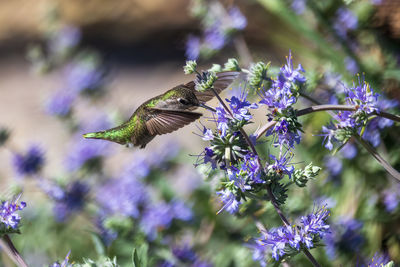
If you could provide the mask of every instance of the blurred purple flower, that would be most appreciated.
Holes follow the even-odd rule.
[[[306,8],[306,5],[305,0],[293,0],[291,4],[291,7],[295,13],[299,15],[303,14]]]
[[[66,256],[63,262],[60,264],[58,261],[48,266],[51,267],[69,267],[73,265],[68,263],[69,261],[70,251],[69,251]]]
[[[216,109],[217,123],[218,124],[217,128],[218,128],[220,132],[220,136],[223,137],[225,136],[227,131],[229,128],[228,124],[229,120],[227,117],[227,114],[224,108],[222,107],[217,107]]]
[[[331,233],[326,235],[324,239],[326,245],[325,249],[329,258],[332,259],[336,259],[339,252],[343,253],[348,253],[353,255],[359,251],[361,247],[364,242],[364,238],[360,232],[363,226],[363,223],[355,219],[342,217],[335,223],[331,225]]]
[[[45,161],[44,159],[44,155],[43,151],[39,146],[35,145],[31,145],[28,149],[25,154],[19,153],[15,153],[12,160],[15,171],[20,175],[32,175],[37,174],[41,170],[43,166]]]
[[[336,176],[340,174],[342,170],[342,161],[338,157],[332,156],[325,156],[324,159],[325,166],[326,166],[332,176]]]
[[[107,75],[106,70],[99,65],[98,60],[89,58],[91,59],[85,59],[77,60],[71,63],[66,67],[65,72],[67,88],[73,92],[78,93],[85,91],[94,91],[100,89],[104,86],[107,79]]]
[[[71,113],[73,101],[75,100],[76,96],[70,92],[69,92],[65,90],[61,90],[52,95],[48,100],[46,104],[46,112],[50,115],[56,116],[65,117]]]
[[[211,27],[207,28],[204,33],[204,41],[206,46],[213,50],[220,50],[225,44],[226,40],[226,36],[222,29],[220,27],[219,23],[217,23]]]
[[[113,230],[109,229],[104,226],[104,215],[100,215],[94,220],[94,224],[102,240],[106,246],[108,246],[118,237],[118,233]]]
[[[70,183],[65,187],[62,187],[57,184],[49,182],[41,187],[48,196],[55,202],[53,210],[56,221],[61,222],[65,221],[73,212],[78,212],[83,209],[85,203],[85,199],[89,191],[89,186],[85,183],[78,181],[74,181]]]
[[[371,259],[370,259],[366,265],[362,265],[361,267],[380,267],[387,266],[387,265],[390,261],[390,260],[389,256],[385,254],[381,254],[378,252],[377,251]]]
[[[235,7],[230,8],[228,12],[230,18],[232,23],[232,27],[238,30],[243,30],[247,25],[247,20],[245,16],[243,15],[238,7],[234,6]]]
[[[173,200],[169,203],[163,202],[147,206],[144,211],[140,224],[142,230],[147,236],[149,240],[154,240],[157,235],[157,230],[168,228],[174,219],[180,219],[178,220],[189,221],[192,217],[192,211],[185,204],[178,200]]]
[[[190,60],[195,60],[199,58],[201,45],[200,38],[192,35],[190,35],[187,40],[186,43],[186,50],[185,54],[187,59]]]
[[[117,214],[129,217],[138,218],[139,216],[139,208],[145,204],[148,200],[148,195],[146,187],[139,181],[133,177],[126,176],[116,179],[110,179],[103,185],[96,190],[96,199],[97,201],[103,209],[106,215],[113,215]]]
[[[350,74],[355,75],[359,70],[357,63],[355,60],[349,57],[346,57],[344,61],[347,71],[349,71]]]
[[[355,144],[353,143],[348,142],[340,151],[342,156],[347,159],[353,159],[357,154],[357,148]]]
[[[62,54],[78,45],[81,39],[81,33],[79,29],[73,26],[68,25],[63,27],[52,36],[49,43],[49,48],[52,53],[57,54]]]
[[[22,201],[18,204],[19,199],[21,195],[18,195],[14,200],[8,201],[2,201],[1,205],[0,206],[0,216],[1,228],[6,228],[5,230],[9,229],[7,228],[17,229],[20,221],[22,217],[18,214],[16,212],[25,208],[26,206],[26,202],[22,202]],[[7,232],[2,231],[3,234]]]
[[[358,24],[358,19],[352,11],[346,8],[342,7],[337,10],[336,15],[336,17],[333,26],[336,31],[340,36],[345,37],[348,30],[353,30],[357,28]]]
[[[91,140],[87,140],[79,137],[79,139],[75,141],[67,155],[66,160],[66,166],[69,171],[75,171],[83,167],[89,167],[89,169],[93,167],[97,169],[99,167],[97,163],[101,163],[102,158],[110,153],[109,149],[110,145],[107,141]]]

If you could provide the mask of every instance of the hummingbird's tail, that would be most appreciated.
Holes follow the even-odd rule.
[[[87,139],[101,139],[110,141],[115,142],[121,144],[126,144],[130,142],[123,133],[124,133],[124,128],[127,126],[123,124],[123,125],[110,129],[102,131],[89,133],[83,134],[83,137]]]

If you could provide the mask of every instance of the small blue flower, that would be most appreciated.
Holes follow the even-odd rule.
[[[66,117],[67,116],[71,113],[72,109],[73,101],[75,100],[76,96],[76,95],[66,90],[61,90],[52,95],[48,100],[46,104],[46,112],[50,115],[62,117]]]
[[[44,164],[44,154],[42,150],[39,146],[35,145],[31,145],[33,146],[30,146],[26,153],[24,154],[15,153],[13,156],[13,164],[16,171],[19,175],[33,175],[39,173],[42,168]]]
[[[252,116],[249,112],[249,108],[255,109],[259,106],[255,103],[250,103],[250,102],[246,100],[247,95],[244,93],[239,98],[235,96],[232,96],[231,99],[226,99],[227,102],[229,102],[229,105],[232,111],[232,113],[235,119],[240,120],[244,120],[249,121],[252,117]]]
[[[346,57],[344,61],[347,71],[349,71],[352,75],[356,74],[359,70],[357,63],[355,60],[349,57]]]
[[[378,98],[379,94],[375,93],[368,83],[364,81],[364,78],[358,78],[358,85],[353,83],[353,87],[347,88],[345,86],[345,91],[347,95],[346,100],[350,105],[354,105],[360,110],[364,111],[368,114],[378,110],[379,113],[378,104]]]
[[[53,210],[55,218],[58,222],[62,222],[66,220],[73,212],[78,212],[84,208],[85,202],[86,197],[89,191],[89,186],[85,183],[78,181],[73,181],[64,188],[54,183],[50,183],[43,188],[46,194],[55,202]],[[64,193],[60,194],[61,189]],[[50,187],[56,188],[50,190]],[[56,194],[53,193],[56,192]]]
[[[370,259],[366,265],[362,265],[362,267],[382,267],[387,265],[390,261],[390,259],[388,255],[382,254],[378,252],[377,251],[371,259]]]
[[[69,251],[66,256],[63,262],[60,264],[58,261],[48,266],[51,267],[69,267],[73,265],[68,263],[69,261],[70,251]]]
[[[346,8],[342,7],[337,10],[336,14],[336,18],[333,26],[336,31],[340,36],[345,37],[348,30],[353,30],[357,28],[358,24],[358,19],[352,11]]]
[[[206,46],[213,50],[218,50],[222,49],[226,42],[226,36],[221,27],[220,28],[220,23],[215,23],[215,24],[205,30],[204,35],[204,42]]]
[[[201,45],[200,38],[195,36],[190,35],[187,40],[186,43],[186,50],[185,54],[187,59],[190,60],[197,60],[200,54]]]
[[[325,156],[324,159],[325,165],[329,171],[332,176],[336,176],[340,174],[342,170],[343,164],[342,165],[342,160],[337,157],[333,156]]]
[[[306,82],[306,79],[302,73],[306,72],[305,71],[300,63],[297,68],[298,69],[294,69],[292,59],[292,55],[290,50],[288,58],[287,59],[286,65],[283,66],[280,71],[280,76],[283,76],[285,80],[291,82],[295,83],[299,83],[301,84]]]
[[[216,108],[217,124],[218,124],[217,128],[218,128],[220,132],[220,136],[223,137],[225,136],[227,131],[229,128],[228,124],[229,120],[227,117],[227,114],[224,108],[222,107],[218,107]]]
[[[26,207],[26,203],[21,201],[18,205],[18,203],[19,199],[21,195],[20,195],[11,201],[3,201],[0,206],[0,220],[2,227],[8,228],[17,229],[19,225],[21,218],[22,217],[18,214],[16,212],[25,208]]]
[[[274,146],[279,146],[281,150],[285,146],[286,146],[290,149],[294,148],[295,143],[299,144],[301,138],[299,134],[297,129],[294,131],[291,130],[289,124],[286,119],[280,119],[275,125],[273,129],[269,130],[266,134],[267,136],[272,135],[273,135],[273,141]]]
[[[228,10],[228,13],[232,23],[232,27],[235,29],[239,30],[243,30],[247,25],[247,20],[245,16],[243,15],[238,7],[234,6]]]
[[[52,36],[49,42],[49,48],[52,53],[57,54],[62,54],[78,45],[81,39],[81,33],[79,29],[75,27],[67,25],[63,27]]]
[[[117,179],[110,179],[103,185],[97,189],[96,195],[96,199],[104,211],[108,215],[120,215],[129,217],[138,218],[140,214],[139,209],[142,206],[148,201],[148,196],[147,189],[139,180],[134,177],[129,176],[125,176]]]
[[[212,130],[205,127],[204,127],[203,131],[203,135],[202,139],[205,141],[209,141],[214,139],[214,136]]]
[[[299,15],[303,14],[306,8],[306,5],[305,0],[293,0],[291,6],[291,7],[295,13]]]
[[[288,165],[290,161],[292,158],[292,156],[285,157],[288,152],[286,152],[286,153],[279,158],[279,159],[274,156],[275,155],[270,155],[270,157],[274,162],[267,167],[268,170],[272,170],[273,172],[278,174],[279,176],[283,177],[283,175],[288,175],[290,179],[294,171],[294,167],[292,166],[289,167]]]
[[[241,203],[242,202],[238,201],[236,197],[231,191],[227,190],[220,190],[222,191],[218,191],[217,194],[220,198],[223,204],[222,208],[216,213],[219,213],[223,211],[223,210],[227,210],[228,212],[232,214],[237,212]]]
[[[345,217],[339,219],[336,223],[332,224],[331,229],[331,233],[324,236],[326,246],[325,249],[329,258],[334,260],[337,256],[338,251],[349,253],[353,254],[358,252],[364,242],[364,237],[360,234],[363,224],[357,220],[350,218],[343,218]]]
[[[313,242],[316,237],[321,238],[327,234],[330,228],[326,222],[329,212],[325,206],[322,207],[310,214],[301,218],[301,225],[295,226],[284,226],[269,230],[271,231],[262,232],[262,238],[257,241],[255,248],[257,251],[257,258],[262,261],[268,249],[271,249],[272,257],[276,260],[278,260],[287,253],[287,248],[290,247],[299,251],[302,244],[308,248],[312,248],[316,245]],[[259,245],[264,245],[264,247],[260,247]]]

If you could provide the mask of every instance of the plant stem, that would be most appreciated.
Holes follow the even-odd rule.
[[[1,247],[14,262],[17,266],[22,267],[28,267],[28,265],[26,264],[21,256],[18,251],[13,244],[10,238],[6,233],[1,239],[0,242]]]

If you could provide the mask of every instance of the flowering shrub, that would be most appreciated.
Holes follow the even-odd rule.
[[[53,160],[43,145],[32,145],[24,150],[12,145],[13,133],[5,127],[0,129],[0,151],[10,151],[18,185],[11,189],[17,197],[3,197],[0,212],[1,223],[0,244],[5,253],[19,266],[198,266],[275,266],[287,264],[291,266],[393,266],[400,258],[397,232],[400,197],[399,184],[398,103],[384,93],[385,78],[395,76],[399,64],[388,57],[384,59],[392,72],[375,69],[366,63],[360,55],[363,38],[368,34],[361,10],[376,7],[378,1],[344,4],[338,1],[315,3],[311,0],[304,1],[257,0],[259,4],[314,42],[319,51],[302,54],[290,51],[280,68],[274,62],[254,61],[242,34],[249,22],[237,5],[223,5],[218,1],[192,0],[190,13],[200,21],[200,31],[187,37],[185,74],[190,75],[195,93],[208,95],[218,100],[214,106],[199,105],[210,110],[197,124],[198,132],[193,136],[203,143],[199,151],[183,151],[176,142],[160,145],[155,149],[131,150],[116,169],[112,160],[118,150],[117,145],[100,140],[85,140],[81,133],[104,130],[117,124],[119,115],[111,115],[98,101],[104,101],[111,92],[108,88],[111,78],[109,69],[98,51],[81,48],[81,31],[72,26],[58,24],[48,32],[46,42],[28,52],[35,71],[56,72],[62,76],[61,86],[48,96],[43,108],[50,118],[59,120],[71,137],[64,153],[64,166],[49,175],[45,165]],[[204,60],[234,46],[240,59],[229,58],[224,65],[214,64],[208,70],[202,70]],[[220,72],[233,72],[239,77],[223,92],[217,92]],[[312,67],[313,54],[329,63]],[[89,120],[79,112],[78,104],[83,104],[88,107]],[[38,192],[41,197],[32,197],[30,191]],[[317,20],[323,29],[313,27]]]

